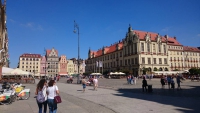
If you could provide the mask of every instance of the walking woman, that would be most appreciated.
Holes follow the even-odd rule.
[[[56,113],[57,111],[57,103],[54,102],[54,97],[59,94],[59,92],[58,88],[55,84],[55,81],[54,80],[50,80],[48,84],[47,92],[48,98],[47,102],[49,107],[49,113]]]
[[[47,83],[45,79],[41,79],[37,85],[35,93],[35,95],[38,95],[38,92],[40,92],[40,90],[45,98],[44,101],[40,102],[36,99],[39,109],[39,113],[42,113],[42,106],[44,106],[44,113],[46,113],[47,109],[47,92],[46,94],[47,87]]]

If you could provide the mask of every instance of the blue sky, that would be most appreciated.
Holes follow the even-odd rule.
[[[68,58],[77,57],[78,52],[77,51],[78,35],[73,33],[75,19],[78,24],[80,29],[80,57],[84,59],[88,58],[88,51],[89,47],[94,50],[107,46],[120,40],[125,37],[129,24],[131,24],[132,28],[136,30],[139,30],[158,33],[162,35],[176,36],[179,42],[184,45],[197,47],[200,46],[200,0],[7,0],[7,24],[9,40],[9,50],[11,66],[13,68],[17,67],[19,56],[24,53],[36,53],[44,55],[44,48],[49,49],[53,48],[57,49],[60,55],[66,55]]]

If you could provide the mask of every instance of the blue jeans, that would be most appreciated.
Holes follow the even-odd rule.
[[[49,99],[47,100],[49,108],[49,113],[56,113],[57,111],[57,103],[54,102],[54,99]]]
[[[47,101],[46,101],[42,103],[39,103],[37,102],[39,109],[39,113],[42,113],[42,104],[44,107],[44,113],[46,113],[47,109]],[[37,100],[36,99],[36,101],[37,101]]]

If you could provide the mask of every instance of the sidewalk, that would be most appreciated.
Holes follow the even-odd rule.
[[[78,98],[84,99],[107,107],[118,113],[169,113],[188,113],[186,112],[194,113],[198,113],[200,110],[199,104],[200,106],[199,97],[198,99],[192,98],[174,97],[158,95],[151,94],[145,93],[141,94],[137,93],[132,93],[124,92],[120,90],[112,90],[99,88],[97,92],[92,90],[93,89],[92,87],[88,87],[86,88],[86,92],[84,93],[81,92],[83,86],[79,85],[65,84],[61,83],[57,83],[58,86],[60,90],[67,94],[72,95]]]
[[[60,83],[57,83],[59,89],[61,93],[62,103],[58,105],[58,113],[80,113],[78,112],[85,113],[189,113],[198,113],[200,110],[200,106],[199,97],[190,98],[188,97],[177,97],[157,95],[153,93],[152,94],[146,93],[138,93],[126,92],[127,89],[122,89],[114,90],[108,89],[98,88],[98,91],[93,91],[93,87],[87,87],[85,93],[82,93],[82,86],[80,85]],[[31,88],[31,97],[27,100],[23,100],[17,101],[9,105],[0,105],[0,113],[38,113],[38,108],[35,100],[34,95],[36,84],[30,84],[26,84],[26,88]],[[36,79],[36,83],[39,81]]]

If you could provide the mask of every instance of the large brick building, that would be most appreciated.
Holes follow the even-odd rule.
[[[88,58],[86,61],[86,71],[87,73],[107,71],[107,72],[116,71],[121,71],[125,70],[136,75],[140,75],[144,73],[144,71],[151,73],[157,71],[162,71],[183,70],[187,70],[193,67],[200,67],[200,51],[198,48],[194,47],[183,46],[183,45],[179,43],[176,37],[162,36],[157,33],[141,31],[136,30],[132,30],[131,26],[129,26],[128,31],[123,39],[109,46],[102,47],[102,48],[96,51],[89,50],[88,54]],[[102,62],[101,66],[97,66],[99,61]]]

